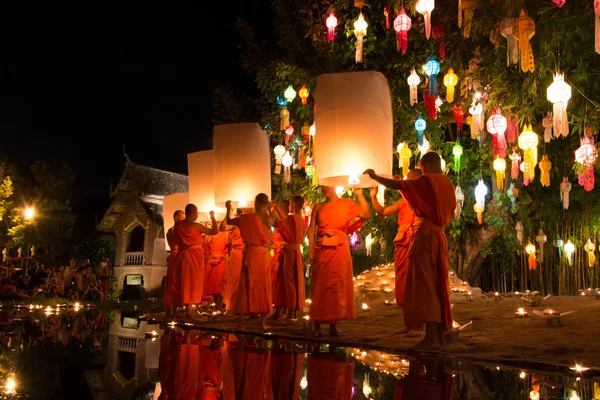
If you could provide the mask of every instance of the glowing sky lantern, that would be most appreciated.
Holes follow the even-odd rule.
[[[255,196],[260,193],[265,193],[270,199],[271,195],[271,160],[268,137],[257,123],[241,123],[239,124],[219,125],[215,126],[213,137],[214,159],[214,178],[215,204],[220,207],[224,207],[227,200],[232,200],[232,208],[253,206]]]
[[[504,187],[505,179],[506,163],[505,159],[498,156],[494,161],[493,165],[494,169],[496,172],[496,183],[499,190],[502,190]]]
[[[419,0],[416,5],[416,11],[423,15],[425,23],[425,30],[426,38],[429,39],[431,31],[431,14],[435,7],[435,3],[434,0]]]
[[[536,259],[536,249],[534,245],[530,242],[526,246],[525,250],[528,255],[528,264],[529,270],[536,270],[537,266]]]
[[[569,265],[572,265],[572,256],[575,250],[575,247],[573,243],[569,240],[564,245],[564,250],[566,254],[568,261]]]
[[[424,67],[425,72],[429,77],[429,96],[438,96],[437,74],[439,73],[440,69],[440,63],[436,60],[434,56],[430,56],[427,61]]]
[[[594,173],[594,164],[597,158],[597,153],[593,141],[589,136],[585,136],[581,141],[581,145],[575,152],[575,159],[578,164],[579,162],[578,177],[578,181],[581,186],[583,186],[586,191],[591,191],[594,187],[595,182]]]
[[[163,216],[164,231],[166,232],[174,226],[173,214],[178,210],[184,211],[187,204],[191,203],[190,202],[188,192],[184,193],[177,193],[169,195],[164,196],[162,209],[164,218]],[[170,251],[170,247],[168,241],[165,240],[165,243],[167,251]],[[213,202],[214,204],[214,197]]]
[[[450,68],[444,77],[443,83],[447,88],[446,98],[447,102],[452,103],[454,100],[454,87],[457,85],[458,81],[458,77],[454,72],[452,68]]]
[[[547,155],[544,155],[541,160],[539,164],[539,166],[541,173],[540,181],[542,185],[542,186],[546,187],[550,186],[550,171],[552,167],[552,164]]]
[[[209,221],[208,213],[213,210],[218,218],[224,216],[225,210],[221,207],[216,207],[215,196],[215,179],[214,175],[215,167],[215,150],[208,150],[188,154],[187,158],[188,162],[188,172],[189,202],[196,205],[198,209],[200,221]],[[260,130],[263,136],[265,131]],[[267,155],[270,151],[267,147]]]
[[[397,45],[398,51],[402,50],[402,54],[405,54],[408,46],[408,32],[411,28],[412,24],[411,18],[407,15],[404,8],[397,12],[398,14],[394,21],[394,29],[396,30],[398,37]]]
[[[301,99],[302,106],[307,104],[307,99],[309,95],[309,91],[306,85],[302,85],[301,89],[299,90],[298,94]]]
[[[537,236],[536,237],[536,242],[538,243],[539,249],[539,255],[538,259],[541,264],[544,260],[544,246],[547,241],[547,237],[544,233],[542,229],[540,228]]]
[[[454,163],[456,172],[460,172],[461,157],[463,154],[463,149],[459,142],[457,142],[453,147]]]
[[[485,206],[485,198],[488,192],[488,191],[487,187],[482,179],[480,179],[478,184],[475,189],[475,193],[476,203],[478,203],[483,209]]]
[[[588,266],[592,268],[595,264],[596,258],[594,254],[595,249],[595,245],[591,240],[589,237],[584,247],[584,249],[588,255]]]
[[[423,132],[425,131],[426,127],[426,122],[422,117],[420,114],[419,116],[415,122],[414,126],[418,133],[418,143],[419,145],[423,145]]]
[[[336,28],[338,22],[337,19],[332,12],[331,12],[327,19],[326,20],[326,25],[328,29],[328,33],[327,38],[328,41],[334,41],[335,32],[335,28]]]
[[[358,18],[354,23],[354,33],[357,39],[355,60],[358,64],[363,61],[363,39],[365,35],[366,37],[368,25],[363,16],[361,11]]]
[[[508,124],[507,120],[501,113],[499,109],[492,108],[490,116],[487,121],[486,127],[488,131],[492,136],[493,148],[494,156],[498,156],[502,158],[506,156],[507,145],[505,137],[505,133],[507,129]]]
[[[407,79],[407,82],[410,88],[410,104],[411,106],[417,103],[418,103],[418,96],[417,87],[421,81],[421,80],[419,76],[416,72],[414,68],[413,67],[410,75]]]
[[[566,137],[569,133],[568,121],[568,117],[566,109],[568,101],[571,97],[571,88],[568,84],[564,82],[564,75],[556,73],[554,77],[554,82],[547,88],[547,99],[553,103],[553,128],[555,137],[559,137],[561,135]]]
[[[408,174],[410,166],[410,160],[412,156],[412,152],[409,147],[407,143],[403,142],[397,146],[397,151],[399,158],[399,164],[402,169],[402,173],[405,178]]]
[[[317,78],[314,99],[316,104],[315,125],[319,135],[318,144],[315,148],[314,156],[318,163],[318,184],[333,187],[338,186],[374,187],[379,184],[362,174],[367,168],[372,168],[379,174],[391,177],[393,162],[393,122],[391,96],[388,82],[382,73],[371,71],[319,75]],[[360,182],[353,184],[348,183],[350,176]]]
[[[533,132],[531,125],[526,125],[523,132],[518,136],[518,144],[520,149],[524,150],[524,155],[523,159],[524,167],[524,183],[527,184],[533,181],[535,174],[535,167],[537,163],[537,147],[539,140],[538,135]]]
[[[534,57],[530,42],[530,40],[535,34],[535,22],[522,10],[519,17],[515,21],[513,25],[512,32],[513,37],[519,42],[519,51],[521,59],[521,68],[523,72],[533,72],[535,67],[534,62]]]

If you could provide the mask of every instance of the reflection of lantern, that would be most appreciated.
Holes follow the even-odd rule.
[[[519,51],[521,59],[521,68],[523,72],[534,72],[534,57],[530,42],[530,39],[535,35],[535,25],[534,20],[527,16],[524,10],[522,10],[519,17],[514,21],[512,32],[513,37],[519,42]]]
[[[547,97],[549,101],[553,103],[553,126],[555,138],[561,135],[566,136],[569,134],[568,119],[567,111],[566,110],[568,101],[571,97],[571,88],[568,84],[564,82],[564,75],[557,73],[554,77],[554,81],[547,89]]]
[[[360,12],[358,19],[354,23],[354,33],[357,39],[355,61],[358,63],[363,61],[363,40],[364,36],[366,36],[368,24],[364,19],[362,12]]]
[[[474,210],[477,216],[477,220],[479,224],[482,224],[483,222],[482,214],[485,208],[478,203],[475,203],[474,206]]]
[[[544,260],[544,245],[547,241],[547,237],[544,233],[542,229],[540,227],[540,229],[537,236],[536,237],[536,242],[538,243],[539,249],[539,261],[541,264]]]
[[[285,89],[284,96],[288,102],[292,102],[295,98],[296,96],[296,92],[290,84],[286,90]]]
[[[529,270],[536,270],[536,255],[535,257],[536,250],[535,246],[532,243],[528,243],[528,244],[525,249],[525,250],[528,255],[528,264]]]
[[[276,162],[275,172],[276,174],[280,174],[281,173],[281,169],[282,159],[283,155],[286,154],[286,148],[282,145],[276,145],[274,149],[275,160]]]
[[[407,143],[403,142],[398,145],[397,149],[399,157],[399,161],[403,176],[406,177],[408,174],[410,166],[410,160],[412,156],[412,153]]]
[[[538,135],[533,132],[531,125],[525,126],[524,130],[518,138],[518,145],[524,152],[523,162],[524,164],[524,182],[532,182],[535,176],[535,167],[537,163],[537,155]]]
[[[420,82],[421,80],[419,76],[416,72],[414,68],[413,68],[411,72],[411,75],[408,77],[407,82],[409,84],[410,90],[410,102],[411,106],[417,103],[418,101],[417,86]]]
[[[519,242],[522,243],[524,238],[524,227],[521,221],[518,221],[516,224],[515,229],[516,231],[516,235]]]
[[[560,185],[560,196],[563,203],[563,209],[568,209],[569,207],[569,193],[571,189],[572,186],[567,177],[563,177],[563,181]]]
[[[271,198],[271,160],[269,148],[268,137],[257,123],[241,123],[237,124],[221,125],[215,126],[213,135],[214,157],[214,172],[215,204],[223,208],[227,200],[231,200],[233,209],[240,207],[240,203],[252,206],[256,195],[263,192]]]
[[[438,94],[437,79],[437,75],[440,70],[440,63],[436,60],[434,56],[430,56],[427,61],[425,65],[424,69],[426,73],[429,77],[429,96],[437,96]]]
[[[542,124],[544,128],[544,141],[545,143],[549,143],[551,141],[553,134],[552,130],[553,126],[553,117],[552,112],[548,111],[547,115],[543,118]]]
[[[507,129],[507,119],[501,114],[500,109],[496,109],[492,108],[490,117],[488,118],[486,126],[488,131],[492,136],[493,147],[494,155],[497,155],[503,158],[506,156],[507,144],[506,145],[505,133]]]
[[[431,31],[431,14],[435,6],[434,0],[419,0],[416,5],[416,11],[423,15],[425,23],[425,28],[426,38],[429,39]]]
[[[286,130],[285,131],[285,144],[288,145],[291,137],[294,133],[294,127],[290,124]]]
[[[450,68],[444,77],[444,81],[443,82],[446,87],[447,87],[447,91],[446,100],[451,104],[454,100],[454,86],[457,85],[458,81],[458,77],[454,72],[452,68]]]
[[[335,17],[333,13],[330,13],[329,17],[326,20],[326,25],[328,29],[328,33],[327,37],[328,41],[332,41],[334,40],[335,30],[336,27],[338,22],[336,17]]]
[[[454,215],[456,220],[460,219],[460,214],[461,216],[462,209],[464,202],[464,195],[460,186],[458,185],[457,184],[455,191],[456,202],[456,206]]]
[[[317,79],[314,100],[316,105],[315,117],[315,125],[319,135],[318,145],[314,150],[314,157],[318,163],[318,184],[326,186],[349,186],[348,177],[354,174],[359,180],[358,187],[373,187],[379,184],[365,175],[361,175],[367,168],[371,168],[385,176],[391,176],[393,161],[393,122],[390,90],[387,80],[381,73],[369,71],[320,75]],[[365,137],[371,138],[365,142]],[[369,101],[365,102],[366,97]]]
[[[460,172],[460,165],[461,157],[463,153],[463,149],[459,142],[457,142],[453,147],[454,162],[455,166],[456,172]]]
[[[423,145],[423,133],[426,128],[426,122],[422,117],[420,114],[418,118],[415,122],[414,126],[418,133],[418,143],[419,145]]]
[[[429,151],[430,147],[430,144],[426,137],[423,137],[423,143],[422,145],[418,145],[417,147],[420,153],[421,157],[422,158],[424,154],[425,154]]]
[[[568,261],[569,265],[572,265],[572,254],[574,253],[575,249],[575,247],[573,243],[569,240],[568,240],[566,244],[564,246],[564,250],[566,254]]]
[[[306,85],[302,85],[302,86],[298,93],[300,98],[301,98],[301,102],[304,106],[305,105],[307,104],[307,100],[309,93],[309,91]]]
[[[581,145],[575,152],[575,161],[580,164],[578,170],[578,181],[581,186],[583,186],[586,191],[591,191],[594,187],[595,180],[594,177],[594,164],[597,157],[597,153],[593,143],[593,140],[586,136],[581,141]]]
[[[508,157],[511,159],[511,179],[517,179],[519,174],[519,170],[521,157],[518,153],[517,154],[513,148],[513,150],[512,154]]]
[[[506,162],[504,158],[497,157],[494,161],[493,165],[494,169],[496,172],[496,180],[498,189],[502,190],[504,187],[505,178]]]
[[[592,241],[589,237],[584,247],[584,249],[588,255],[588,266],[592,268],[595,264],[596,258],[594,254],[595,246],[595,244],[591,242]]]
[[[293,162],[293,158],[287,151],[282,158],[281,162],[284,168],[284,183],[287,183],[286,184],[291,182],[291,172],[290,168]]]
[[[162,202],[162,212],[165,217],[163,221],[163,226],[166,233],[173,227],[174,223],[172,216],[178,210],[185,210],[186,205],[190,203],[197,204],[195,201],[190,201],[190,197],[188,192],[184,193],[177,193],[164,196]],[[207,177],[199,174],[189,175],[189,184],[190,190],[197,187],[195,184],[197,180],[210,180],[211,184],[210,187],[205,187],[206,191],[198,192],[203,198],[206,197],[211,200],[211,205],[214,205],[214,188],[212,185],[213,178],[212,173],[212,165],[210,165],[211,170]],[[170,244],[166,241],[166,250],[171,251]],[[188,161],[190,156],[195,157],[197,153],[188,154]],[[214,152],[211,149],[205,152]],[[193,166],[188,163],[189,168]],[[196,171],[201,173],[203,171]]]
[[[485,198],[488,192],[487,186],[484,183],[482,179],[480,179],[478,184],[475,189],[475,194],[476,202],[481,205],[482,208],[486,207],[485,206]]]
[[[552,167],[552,164],[547,155],[544,155],[541,160],[539,164],[539,167],[541,171],[541,175],[540,179],[542,186],[546,187],[550,185],[550,171]]]
[[[405,54],[407,49],[408,43],[408,32],[411,28],[412,24],[411,18],[407,15],[404,8],[398,11],[398,15],[394,21],[394,28],[398,35],[397,47],[398,51],[402,50],[402,54]]]

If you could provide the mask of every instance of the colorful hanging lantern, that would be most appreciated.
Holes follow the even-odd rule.
[[[426,128],[426,122],[422,117],[420,114],[418,118],[415,122],[415,129],[417,130],[418,134],[418,143],[420,146],[423,145],[423,133]]]
[[[290,169],[293,162],[293,158],[290,154],[290,153],[286,151],[282,158],[281,162],[284,168],[284,183],[289,184],[291,181],[291,169]]]
[[[280,174],[281,172],[282,158],[285,153],[286,153],[286,148],[282,145],[276,145],[274,149],[275,160],[276,162],[275,172],[276,174]]]
[[[426,38],[429,39],[431,31],[431,14],[435,7],[434,0],[419,0],[416,5],[416,11],[423,15],[425,23],[425,30]]]
[[[600,54],[600,0],[594,0],[595,23],[595,51]]]
[[[457,142],[453,147],[454,163],[456,172],[460,172],[461,157],[463,153],[463,149],[459,142]]]
[[[394,21],[394,28],[396,31],[398,36],[397,45],[397,49],[398,51],[402,50],[402,54],[405,54],[408,46],[408,32],[411,28],[412,24],[411,18],[407,15],[404,8],[398,11],[398,14]]]
[[[523,159],[524,167],[524,182],[532,182],[535,176],[535,167],[537,163],[537,155],[538,135],[533,132],[531,125],[527,125],[521,134],[518,139],[518,144],[520,149],[524,150],[524,155]]]
[[[485,198],[488,192],[487,186],[485,185],[483,180],[481,179],[480,179],[478,184],[475,189],[475,193],[476,203],[478,203],[483,209],[485,206]]]
[[[560,8],[566,3],[566,0],[552,0],[555,5]]]
[[[373,239],[371,234],[370,233],[366,236],[365,241],[365,246],[366,254],[367,256],[371,256],[372,250],[372,244],[374,240]]]
[[[513,150],[512,154],[508,157],[511,159],[511,179],[517,179],[519,174],[521,156],[513,149]]]
[[[571,88],[568,84],[564,82],[564,75],[556,73],[554,77],[554,82],[547,88],[547,99],[553,103],[553,128],[555,137],[562,135],[566,137],[569,133],[568,121],[568,117],[566,109],[568,101],[571,97]]]
[[[429,77],[429,96],[438,96],[437,77],[438,72],[439,74],[440,68],[440,63],[436,60],[434,56],[430,56],[427,61],[425,65],[424,69],[426,73]]]
[[[472,20],[474,15],[475,5],[475,0],[459,0],[458,21],[458,25],[460,29],[464,24],[463,33],[463,38],[469,38],[472,24]]]
[[[441,59],[445,58],[445,44],[444,39],[446,31],[446,28],[441,24],[440,20],[437,20],[432,30],[433,39],[440,40],[439,54]]]
[[[578,181],[581,186],[583,186],[586,191],[591,191],[594,187],[595,180],[594,177],[594,165],[597,158],[597,154],[593,140],[589,136],[585,136],[581,141],[581,145],[575,152],[575,159],[578,164]]]
[[[390,8],[386,6],[383,11],[385,18],[386,25],[386,29],[389,30],[390,28]]]
[[[559,237],[561,236],[557,235],[553,242],[554,248],[555,246],[558,250],[559,254],[559,259],[562,258],[562,252],[564,248],[564,241]]]
[[[516,115],[512,115],[511,117],[506,120],[508,121],[507,128],[507,137],[508,143],[514,143],[517,139],[517,138],[519,131],[518,120],[518,116]]]
[[[285,131],[286,136],[285,139],[285,144],[288,145],[291,137],[292,136],[294,132],[294,128],[293,125],[290,124],[286,130]]]
[[[302,85],[301,89],[299,90],[298,94],[301,99],[302,106],[307,104],[307,99],[309,95],[309,91],[306,85]]]
[[[288,103],[292,102],[295,98],[296,96],[296,92],[290,84],[286,90],[285,89],[284,96]]]
[[[518,238],[519,243],[523,243],[524,235],[524,227],[521,221],[517,221],[515,228],[516,232],[517,240]]]
[[[361,11],[358,18],[354,23],[354,33],[357,39],[355,60],[358,64],[363,61],[363,39],[365,35],[366,37],[368,25],[363,16]]]
[[[588,265],[590,268],[595,266],[596,258],[594,254],[595,248],[595,244],[591,242],[592,241],[589,237],[584,247],[584,249],[588,255]]]
[[[505,137],[505,133],[507,129],[508,124],[506,119],[501,113],[499,109],[492,108],[490,117],[487,122],[487,128],[488,132],[492,135],[493,149],[494,155],[497,155],[503,159],[506,155],[507,146]]]
[[[517,209],[517,205],[516,200],[518,196],[518,190],[511,181],[507,194],[511,203],[511,211],[513,214],[516,213]]]
[[[547,241],[547,237],[544,233],[542,229],[540,227],[540,229],[537,236],[536,237],[536,242],[538,243],[539,249],[539,255],[538,259],[541,264],[544,260],[544,246]]]
[[[465,112],[462,107],[455,103],[453,106],[453,112],[455,119],[456,124],[457,126],[457,130],[459,133],[462,132],[462,126],[464,122],[464,118]]]
[[[446,98],[447,102],[452,103],[454,100],[454,86],[456,86],[458,82],[458,77],[454,72],[452,68],[450,68],[444,77],[443,83],[447,87],[447,91]]]
[[[563,209],[568,209],[569,207],[569,193],[572,187],[572,186],[567,177],[566,176],[562,178],[564,179],[560,185],[560,194],[561,200],[563,203]]]
[[[547,115],[543,118],[542,124],[544,128],[544,143],[548,143],[552,140],[553,132],[552,127],[553,129],[553,117],[552,112],[548,111]]]
[[[535,246],[531,243],[527,243],[529,244],[526,246],[525,250],[528,255],[528,266],[530,271],[532,270],[536,270],[537,266],[535,252],[536,254],[536,250]]]
[[[410,104],[411,106],[417,103],[418,101],[417,86],[421,81],[420,77],[419,76],[416,72],[414,68],[413,68],[411,72],[411,73],[407,79],[407,82],[410,88]]]
[[[480,225],[483,224],[483,218],[482,216],[484,209],[479,203],[475,203],[474,206],[474,210],[476,214],[477,218],[477,220]]]
[[[430,148],[430,144],[426,137],[424,135],[423,137],[423,143],[422,145],[418,145],[417,147],[420,153],[421,157],[428,152]]]
[[[284,131],[289,127],[290,123],[290,114],[288,109],[284,106],[280,113],[280,130]]]
[[[459,220],[461,215],[462,210],[464,203],[465,198],[461,188],[458,184],[455,189],[456,205],[455,211],[454,215],[456,220]]]
[[[541,175],[540,179],[542,186],[547,187],[550,185],[550,171],[552,167],[552,164],[547,155],[544,155],[541,160],[539,164],[540,172],[541,170]]]
[[[513,27],[516,20],[513,18],[504,18],[500,23],[499,29],[502,36],[506,38],[507,42],[507,66],[518,63],[519,57],[519,51],[518,42],[513,36]]]
[[[328,29],[328,33],[327,38],[328,41],[334,41],[335,32],[335,28],[336,28],[338,22],[337,19],[332,12],[331,12],[329,16],[326,20],[326,25]]]
[[[471,115],[471,135],[472,139],[480,141],[480,146],[482,145],[484,138],[484,130],[483,132],[484,124],[484,120],[483,105],[474,98],[472,105],[469,110],[469,112]]]
[[[410,166],[410,160],[412,156],[412,153],[407,143],[403,142],[397,146],[397,150],[399,157],[399,165],[402,169],[403,178],[404,176],[405,178],[408,174]]]
[[[564,250],[566,254],[569,265],[572,265],[572,256],[575,250],[575,247],[573,243],[569,240],[564,245]]]
[[[535,35],[535,25],[534,20],[527,16],[524,10],[522,10],[518,19],[514,22],[512,32],[513,30],[513,37],[519,41],[519,49],[521,60],[521,68],[523,72],[534,72],[534,57],[530,42],[530,39]]]
[[[505,159],[503,158],[497,157],[494,161],[493,165],[494,169],[496,172],[496,181],[498,189],[501,190],[504,188],[505,177],[506,163]]]

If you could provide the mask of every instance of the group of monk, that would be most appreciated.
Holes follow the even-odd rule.
[[[300,246],[308,233],[308,262],[311,267],[311,300],[309,316],[315,323],[314,336],[322,336],[321,325],[329,325],[329,336],[341,335],[337,325],[339,321],[356,319],[352,263],[348,236],[361,227],[364,221],[373,215],[361,188],[355,191],[358,202],[337,196],[335,188],[322,186],[325,202],[314,205],[308,229],[302,216],[304,199],[298,195],[278,204],[269,201],[268,196],[262,193],[256,196],[254,210],[234,213],[230,202],[226,203],[226,216],[219,225],[211,212],[211,228],[196,222],[198,215],[197,208],[190,203],[184,213],[179,211],[174,214],[175,226],[166,234],[171,249],[165,294],[168,318],[173,317],[177,305],[186,306],[186,317],[193,318],[192,305],[201,303],[205,294],[213,296],[219,314],[222,306],[239,316],[239,328],[244,329],[247,316],[261,318],[261,328],[268,329],[267,318],[293,322],[297,320],[297,312],[305,307],[304,260]],[[411,170],[405,180],[380,177],[372,170],[365,171],[374,181],[400,192],[402,198],[395,204],[385,207],[377,201],[377,187],[370,190],[371,203],[379,216],[398,215],[398,232],[394,241],[396,303],[403,308],[404,326],[399,332],[409,337],[422,337],[424,328],[425,337],[418,345],[423,348],[438,348],[444,344],[444,332],[452,328],[452,319],[447,280],[448,272],[448,250],[444,227],[451,221],[455,208],[454,186],[442,170],[440,156],[430,151],[420,159],[420,169]],[[207,256],[202,246],[211,243]]]

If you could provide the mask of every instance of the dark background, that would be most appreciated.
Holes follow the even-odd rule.
[[[241,40],[235,27],[236,18],[246,19],[254,25],[258,40],[273,40],[271,7],[268,0],[236,0],[186,8],[141,9],[125,16],[120,9],[108,10],[108,14],[73,9],[38,11],[35,17],[24,11],[3,17],[0,24],[10,22],[0,46],[0,151],[20,167],[20,173],[27,174],[29,165],[38,159],[71,164],[77,175],[77,210],[80,226],[92,224],[95,213],[100,218],[109,202],[109,184],[116,185],[124,167],[123,145],[132,162],[187,174],[187,153],[207,149],[212,131],[212,90],[218,87],[232,85],[251,95],[257,93],[254,81],[240,68]]]

